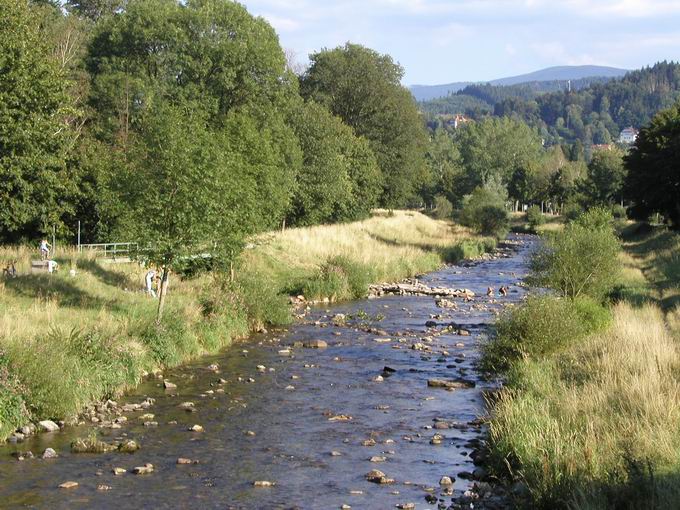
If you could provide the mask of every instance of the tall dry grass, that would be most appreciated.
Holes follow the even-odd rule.
[[[615,306],[613,325],[608,331],[594,335],[582,343],[576,343],[555,356],[546,359],[520,362],[514,367],[507,389],[502,391],[494,409],[490,438],[496,462],[509,464],[530,489],[534,504],[549,508],[561,507],[590,508],[654,508],[654,501],[680,502],[677,491],[669,491],[669,485],[659,485],[654,481],[676,476],[680,467],[680,356],[677,343],[670,334],[660,310],[651,304],[636,309],[624,303]],[[630,496],[631,487],[637,496]]]

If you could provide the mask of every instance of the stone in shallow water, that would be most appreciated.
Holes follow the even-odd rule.
[[[43,420],[45,421],[40,421],[38,424],[40,429],[46,432],[52,432],[57,431],[59,430],[59,426],[57,424],[50,420]]]
[[[78,482],[72,481],[66,481],[59,485],[59,488],[65,489],[69,489],[77,487],[79,485]]]
[[[58,456],[57,452],[54,449],[50,448],[46,448],[42,456],[43,459],[48,459],[57,458]]]
[[[154,468],[153,464],[149,463],[146,463],[142,466],[138,466],[133,468],[132,472],[135,474],[140,475],[149,474],[153,472]]]
[[[256,487],[271,487],[275,485],[275,483],[270,481],[264,480],[253,481],[253,486]]]

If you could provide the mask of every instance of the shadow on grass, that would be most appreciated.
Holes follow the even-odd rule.
[[[5,288],[13,292],[18,296],[36,299],[54,299],[62,306],[77,308],[94,309],[105,307],[116,309],[116,305],[100,298],[93,296],[58,275],[38,274],[33,275],[25,275],[15,278],[5,280]]]
[[[124,290],[133,288],[135,284],[131,280],[127,275],[114,271],[105,269],[102,265],[95,260],[77,260],[77,266],[79,269],[87,271],[91,273],[103,283],[107,285],[114,286]]]
[[[590,484],[583,487],[576,487],[575,495],[572,502],[567,508],[591,509],[600,508],[613,508],[621,510],[663,510],[680,508],[680,472],[658,473],[650,464],[640,461],[629,461],[624,474],[610,473],[610,481]]]

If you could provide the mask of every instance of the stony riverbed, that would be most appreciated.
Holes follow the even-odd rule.
[[[527,255],[533,244],[531,237],[513,236],[494,259],[449,267],[418,280],[429,287],[471,290],[476,296],[389,295],[325,308],[313,307],[290,330],[259,334],[218,354],[151,378],[123,399],[92,414],[95,422],[26,437],[25,441],[0,447],[0,506],[34,508],[161,508],[308,509],[471,508],[504,508],[506,503],[497,491],[486,491],[484,469],[472,461],[484,436],[484,395],[495,383],[482,379],[475,369],[480,339],[498,312],[522,299]],[[98,440],[110,445],[127,444],[132,440],[141,447],[134,452],[72,453],[71,443],[78,439],[91,439],[96,431]],[[53,458],[41,458],[48,447],[58,455]],[[501,286],[510,288],[506,296],[497,295]]]

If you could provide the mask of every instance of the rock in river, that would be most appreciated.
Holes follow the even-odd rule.
[[[427,383],[429,387],[452,389],[472,388],[475,387],[475,382],[460,379],[456,380],[442,379],[429,379]]]
[[[59,485],[59,488],[65,489],[69,489],[77,487],[79,485],[78,482],[72,481],[66,481]]]
[[[50,448],[46,448],[42,456],[43,459],[48,459],[57,458],[58,456],[57,452],[54,449]]]
[[[163,384],[164,388],[170,390],[177,389],[177,385],[167,380],[164,380]]]
[[[395,480],[387,477],[382,471],[375,469],[365,475],[365,478],[370,482],[380,484],[390,484],[395,482]]]
[[[142,466],[134,467],[132,471],[135,474],[140,475],[149,474],[153,472],[154,468],[153,464],[149,463],[147,463]]]
[[[320,348],[325,348],[329,345],[323,340],[309,340],[311,341],[307,341],[303,344],[305,348],[315,348],[322,349]]]
[[[52,432],[57,431],[59,430],[59,426],[57,424],[50,420],[43,420],[45,421],[40,421],[38,424],[41,430],[48,432]]]

